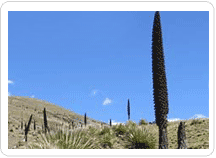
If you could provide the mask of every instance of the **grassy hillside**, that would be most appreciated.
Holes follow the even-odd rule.
[[[101,126],[101,122],[93,119],[87,116],[87,127],[84,126],[84,114],[80,115],[56,105],[52,104],[51,103],[33,98],[28,98],[13,96],[8,96],[8,148],[12,149],[41,148],[87,148],[98,149],[96,148],[105,149],[128,149],[149,148],[158,149],[158,128],[155,124],[151,125],[138,125],[131,121],[124,125],[116,125],[111,127],[105,123]],[[187,149],[209,149],[209,119],[200,119],[198,120],[185,120],[185,126],[187,142]],[[169,122],[167,129],[168,133],[169,149],[177,149],[178,146],[177,141],[177,133],[179,122]],[[23,117],[23,122],[27,124],[31,114],[33,114],[32,122],[28,134],[28,141],[24,142],[24,128],[21,130],[21,121]],[[45,135],[42,129],[43,121],[43,111],[44,107],[46,108],[48,125],[50,129],[50,134]],[[34,119],[36,122],[36,129],[35,131],[33,125]],[[72,130],[72,120],[75,126]]]

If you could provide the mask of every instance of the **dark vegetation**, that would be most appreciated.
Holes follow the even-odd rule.
[[[168,104],[168,96],[166,78],[165,67],[164,58],[163,47],[162,36],[162,32],[160,20],[160,15],[158,11],[155,14],[153,27],[152,38],[152,62],[153,82],[153,89],[155,108],[156,124],[158,125],[159,129],[159,149],[168,149],[167,125]]]

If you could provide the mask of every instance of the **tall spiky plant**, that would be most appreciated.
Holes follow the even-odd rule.
[[[187,149],[186,140],[185,126],[185,122],[183,122],[181,121],[179,126],[178,129],[178,149]]]
[[[127,112],[128,110],[128,120],[130,120],[130,103],[128,98]]]
[[[72,121],[72,129],[74,129],[74,121]]]
[[[36,130],[36,122],[34,118],[34,130]]]
[[[159,149],[168,149],[167,126],[167,122],[168,106],[168,98],[167,87],[165,70],[164,55],[163,51],[162,34],[160,19],[160,15],[159,10],[155,12],[154,20],[152,36],[152,61],[153,81],[154,99],[155,109],[156,123],[159,127]]]
[[[46,108],[45,107],[43,112],[44,116],[44,123],[45,135],[48,129],[49,132],[49,130],[47,120],[46,112]]]
[[[21,117],[21,129],[23,129],[23,106],[22,104]]]
[[[84,118],[85,127],[86,127],[87,121],[86,116],[86,112]]]
[[[23,119],[21,122],[21,129],[23,129]]]
[[[25,128],[26,126],[25,130],[25,141],[27,141],[27,136],[30,126],[32,117],[32,113],[31,115],[27,126],[27,128],[25,123]]]
[[[112,123],[110,118],[110,126],[112,126]]]

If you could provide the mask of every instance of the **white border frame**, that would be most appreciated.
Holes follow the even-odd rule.
[[[116,1],[105,2],[93,1],[95,2],[88,1],[82,2],[84,1],[58,2],[21,2],[16,1],[16,2],[5,2],[1,8],[1,74],[3,74],[1,78],[1,149],[4,154],[8,156],[67,156],[112,156],[166,156],[204,156],[208,155],[212,153],[214,148],[213,145],[213,88],[213,37],[213,21],[214,9],[211,3],[207,2],[157,2],[152,1],[150,2],[146,2],[138,1],[134,2],[126,1],[122,1],[114,2]],[[209,138],[209,149],[183,150],[174,149],[170,150],[164,150],[154,149],[154,152],[150,149],[132,149],[134,150],[120,149],[105,150],[97,149],[90,149],[80,152],[80,149],[65,150],[59,149],[58,150],[54,149],[45,150],[37,149],[30,149],[26,150],[20,149],[8,149],[8,113],[5,111],[8,111],[8,106],[3,106],[8,104],[8,11],[158,11],[209,11],[209,70]]]

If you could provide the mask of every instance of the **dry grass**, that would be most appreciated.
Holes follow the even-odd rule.
[[[101,122],[87,117],[87,127],[82,129],[78,127],[73,130],[69,129],[69,124],[72,119],[75,125],[79,127],[81,122],[84,126],[84,116],[75,113],[53,104],[33,98],[15,97],[10,96],[8,99],[8,148],[16,148],[20,149],[35,148],[53,149],[62,148],[90,148],[113,149],[142,148],[149,144],[149,148],[157,148],[159,139],[158,128],[155,124],[151,125],[138,125],[130,121],[124,126],[118,125],[111,128],[107,125],[101,127]],[[209,119],[200,119],[198,120],[185,120],[185,124],[187,144],[188,149],[209,149]],[[168,133],[169,149],[177,149],[178,146],[177,141],[177,131],[180,122],[176,121],[177,122],[169,122],[167,129]],[[20,130],[22,115],[23,117],[24,125],[28,120],[31,114],[36,121],[36,131],[34,131],[32,122],[28,136],[28,143],[24,142],[24,130]],[[51,130],[51,135],[47,135],[45,136],[42,130],[43,118],[43,109],[45,106],[47,113],[48,126]],[[62,134],[58,133],[59,129],[63,130]],[[73,133],[73,138],[72,136],[70,132],[71,130]]]

